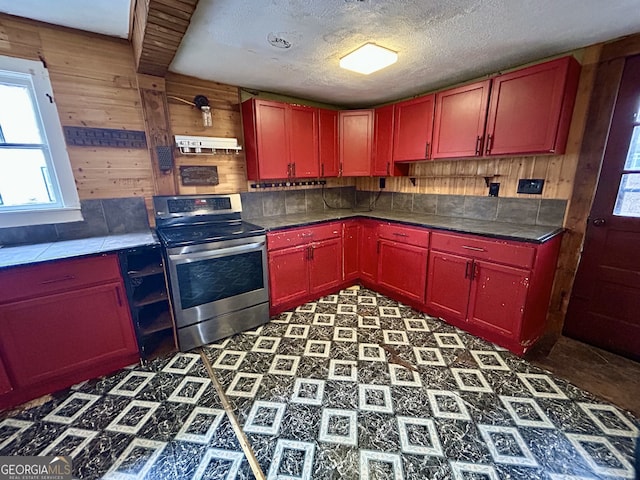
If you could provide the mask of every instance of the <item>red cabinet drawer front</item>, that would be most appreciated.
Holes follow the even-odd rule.
[[[453,253],[504,264],[527,268],[532,268],[536,251],[536,247],[516,243],[499,240],[488,240],[473,236],[444,234],[440,233],[433,233],[431,240],[431,248],[436,250]]]
[[[340,223],[330,223],[316,226],[289,229],[277,232],[271,232],[267,234],[268,244],[268,249],[273,250],[306,244],[311,242],[340,237],[342,229]]]
[[[425,229],[408,227],[406,226],[390,224],[381,224],[378,228],[378,237],[402,243],[424,247],[429,247],[429,231]]]
[[[49,263],[9,269],[0,272],[0,303],[14,299],[35,297],[60,291],[67,291],[83,286],[121,279],[118,260],[116,255],[61,260]]]

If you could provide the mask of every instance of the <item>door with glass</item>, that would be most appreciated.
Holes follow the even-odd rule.
[[[613,116],[596,193],[589,217],[584,246],[564,326],[564,334],[569,336],[634,359],[640,359],[640,55],[627,59]]]

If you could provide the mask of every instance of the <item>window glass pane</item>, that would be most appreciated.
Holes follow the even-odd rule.
[[[0,149],[0,204],[5,207],[55,203],[54,193],[52,189],[44,154],[40,149]]]
[[[36,113],[29,90],[26,86],[0,83],[0,128],[4,138],[3,142],[10,143],[43,144],[42,138],[36,117]]]
[[[640,174],[636,173],[631,174],[624,174],[620,183],[619,191],[614,209],[614,215],[633,217],[640,217]]]
[[[634,129],[627,156],[624,169],[627,170],[640,170],[640,125],[634,127]]]

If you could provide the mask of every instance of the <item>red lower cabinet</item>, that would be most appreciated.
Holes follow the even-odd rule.
[[[378,284],[395,291],[401,295],[414,300],[420,303],[424,303],[427,272],[428,249],[400,243],[393,242],[382,239],[379,243],[378,266]]]
[[[267,234],[268,244],[271,314],[273,315],[322,295],[330,293],[343,284],[343,254],[342,231],[343,227],[341,222],[316,226],[279,231]]]
[[[447,322],[519,354],[526,352],[541,335],[544,330],[561,235],[541,244],[497,239],[478,235],[456,234],[372,219],[350,219],[341,224],[332,223],[268,233],[272,315],[330,293],[359,279],[365,285],[426,313],[440,317]]]
[[[512,337],[518,335],[523,318],[529,283],[529,271],[475,260],[473,264],[473,279],[469,299],[469,321],[496,332],[501,335]]]
[[[302,297],[308,293],[309,289],[307,260],[308,254],[308,250],[307,246],[298,246],[300,247],[287,248],[279,251],[269,252],[270,297],[272,306],[278,306],[295,300]]]
[[[310,257],[309,262],[309,290],[311,294],[321,294],[321,292],[334,288],[340,285],[342,281],[342,245],[340,237],[315,243],[309,246]]]
[[[3,363],[0,360],[0,395],[10,392],[13,388]]]
[[[467,258],[456,255],[433,251],[430,253],[426,300],[427,306],[437,309],[440,314],[452,320],[465,321],[467,313],[470,286],[469,273],[471,261]]]
[[[104,256],[60,261],[45,264],[7,269],[0,272],[0,393],[5,392],[0,398],[0,410],[70,386],[76,383],[103,375],[138,361],[139,355],[125,291],[119,271],[117,255]]]
[[[377,283],[378,261],[378,234],[377,236],[378,221],[362,220],[361,225],[359,248],[359,268],[360,278],[371,283]]]
[[[4,305],[0,314],[0,323],[2,327],[2,350],[15,378],[16,388],[33,386],[57,377],[73,376],[75,372],[108,362],[137,351],[127,308],[122,301],[126,297],[120,284],[108,284]]]
[[[491,239],[470,235],[434,233],[432,237],[426,307],[428,313],[437,315],[457,326],[520,354],[526,352],[540,336],[544,330],[561,236],[539,245],[527,243]]]
[[[354,281],[358,279],[359,275],[359,247],[361,226],[359,221],[355,220],[356,221],[348,221],[344,223],[343,238],[343,277],[345,281]]]

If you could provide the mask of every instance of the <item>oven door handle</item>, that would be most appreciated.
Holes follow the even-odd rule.
[[[265,242],[256,242],[237,246],[215,249],[199,252],[169,255],[169,259],[175,264],[189,263],[194,261],[225,256],[253,251],[257,251],[263,249],[265,245]]]

